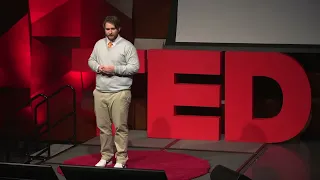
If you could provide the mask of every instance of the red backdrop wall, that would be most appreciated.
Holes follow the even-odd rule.
[[[1,57],[0,70],[0,87],[13,88],[18,88],[20,93],[24,91],[24,104],[29,98],[38,93],[50,94],[65,84],[70,84],[76,89],[77,95],[79,131],[79,140],[86,139],[95,135],[95,125],[93,112],[89,111],[84,111],[81,107],[82,93],[83,89],[91,86],[94,82],[94,74],[90,73],[81,73],[72,69],[72,50],[80,48],[92,48],[95,42],[104,36],[102,25],[104,18],[109,15],[116,15],[121,19],[123,28],[121,35],[127,39],[133,42],[133,36],[132,19],[128,17],[118,9],[109,4],[104,0],[53,0],[49,1],[35,0],[24,1],[18,4],[24,7],[19,12],[16,5],[7,1],[1,4],[4,10],[9,8],[14,9],[17,15],[10,14],[6,17],[12,18],[12,22],[6,26],[0,38]],[[67,112],[71,110],[72,106],[72,96],[71,91],[66,90],[56,96],[50,104],[50,115],[52,123],[56,122]],[[30,119],[23,121],[28,125],[33,125],[31,107],[26,107],[20,113],[23,119]],[[56,135],[57,139],[62,139],[60,131],[71,131],[71,120],[60,126],[67,128],[57,130]],[[44,122],[46,113],[44,104],[39,108],[38,115],[38,123]],[[11,113],[7,113],[10,119],[14,119]],[[8,91],[2,95],[8,97]],[[61,104],[61,98],[65,102]],[[11,107],[7,109],[19,109]],[[7,100],[12,102],[13,98]]]
[[[79,140],[85,140],[95,135],[94,115],[91,108],[83,108],[83,99],[84,93],[90,93],[94,84],[94,74],[86,69],[86,56],[97,40],[103,37],[102,22],[104,17],[108,15],[116,15],[121,18],[123,27],[121,35],[133,42],[134,38],[166,38],[170,16],[171,0],[154,1],[142,0],[134,0],[132,19],[104,0],[52,0],[48,1],[38,0],[20,0],[18,6],[12,2],[6,1],[1,3],[2,15],[7,21],[0,30],[0,58],[0,86],[2,90],[0,94],[3,99],[1,113],[2,119],[12,119],[13,110],[23,105],[33,95],[40,92],[50,94],[63,84],[69,84],[75,87],[77,94]],[[311,83],[313,97],[318,97],[319,70],[316,65],[319,56],[301,53],[291,53],[292,57],[299,61],[307,72]],[[71,108],[72,97],[71,92],[66,90],[54,99],[51,106],[51,119],[55,121]],[[146,114],[146,76],[138,74],[136,84],[133,90],[135,95],[142,98],[141,109],[142,114]],[[32,122],[31,106],[23,110],[22,117],[28,119],[27,124]],[[42,123],[46,116],[45,106],[41,106],[38,113],[38,121]],[[314,129],[311,134],[315,136],[318,134],[319,121],[312,121],[310,129]],[[59,129],[56,134],[59,139],[64,139],[61,134],[61,130],[70,131],[71,124],[60,125],[66,129]],[[260,112],[268,111],[280,103],[260,107]],[[140,50],[140,57],[146,57],[146,52]],[[319,107],[317,102],[313,100],[313,108]],[[15,9],[8,13],[7,9]],[[141,58],[143,64],[146,58]],[[142,73],[148,69],[142,68]],[[315,119],[320,114],[314,114]]]

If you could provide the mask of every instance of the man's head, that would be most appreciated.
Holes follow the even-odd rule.
[[[121,28],[120,25],[120,19],[119,21],[118,17],[114,16],[107,16],[104,21],[103,23],[103,27],[105,31],[105,33],[107,37],[110,41],[114,41],[117,38]]]

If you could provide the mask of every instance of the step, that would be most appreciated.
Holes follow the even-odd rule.
[[[53,144],[51,145],[50,146],[50,151],[51,149],[50,155],[51,157],[57,155],[57,154],[66,150],[74,146],[73,144]],[[43,149],[40,150],[30,155],[33,156],[34,156],[43,150]],[[40,156],[46,157],[48,154],[48,152],[46,151]]]

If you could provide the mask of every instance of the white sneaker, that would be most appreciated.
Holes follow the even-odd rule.
[[[107,165],[111,165],[112,163],[112,161],[111,160],[107,161],[107,160],[102,159],[94,166],[99,167],[105,167]]]
[[[116,163],[114,166],[114,168],[126,168],[126,165],[124,165],[120,163]]]

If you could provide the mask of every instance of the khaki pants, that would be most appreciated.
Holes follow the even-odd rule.
[[[131,101],[131,90],[124,90],[119,92],[113,93],[102,93],[95,89],[93,93],[94,97],[94,108],[96,116],[97,126],[100,130],[100,134],[101,150],[102,159],[109,160],[114,156],[114,143],[117,151],[116,154],[117,163],[126,164],[128,157],[127,153],[128,139],[128,125],[127,123],[129,108]],[[112,122],[114,125],[116,130],[114,140],[112,134]]]

